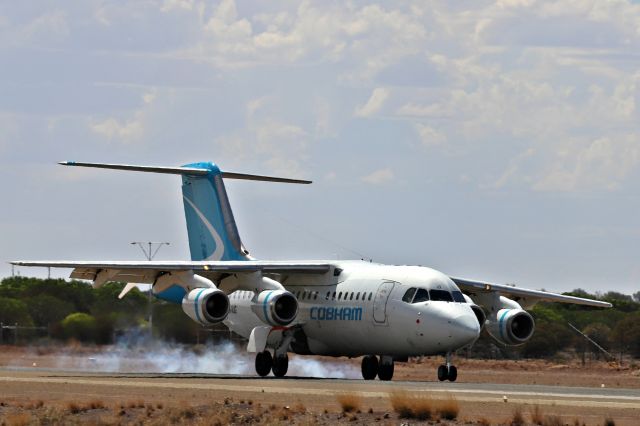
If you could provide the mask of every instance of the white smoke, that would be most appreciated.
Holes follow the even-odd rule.
[[[255,375],[255,355],[246,352],[244,347],[229,342],[196,346],[173,344],[159,341],[130,344],[130,339],[122,338],[115,345],[103,347],[93,353],[66,353],[56,356],[55,368],[67,371],[79,371],[125,373],[177,373]],[[293,355],[290,358],[287,376],[330,378],[360,378],[359,369],[349,362],[332,361],[310,357]]]

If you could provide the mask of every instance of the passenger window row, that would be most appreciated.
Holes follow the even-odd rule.
[[[352,301],[350,300],[361,301],[371,301],[373,296],[373,292],[337,292],[326,292],[324,300]],[[297,299],[302,300],[317,300],[319,293],[318,291],[310,292],[312,291],[303,290],[305,291],[297,291],[294,293]]]
[[[405,303],[418,303],[425,302],[430,300],[435,301],[441,301],[462,303],[466,303],[463,295],[460,291],[454,290],[451,294],[448,290],[433,289],[429,290],[421,288],[412,287],[406,291],[402,299]]]

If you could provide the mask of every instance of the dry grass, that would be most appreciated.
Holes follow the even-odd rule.
[[[390,395],[390,402],[395,412],[402,418],[421,420],[428,420],[432,418],[436,418],[448,420],[453,420],[457,419],[460,409],[458,402],[453,396],[449,395],[444,399],[434,399],[431,395],[424,393],[420,393],[410,394],[406,392],[395,392]]]
[[[340,405],[343,412],[345,413],[354,412],[360,410],[361,404],[361,397],[357,395],[353,394],[342,394],[337,396],[337,400]]]
[[[453,396],[449,395],[446,399],[436,401],[434,405],[434,410],[439,414],[440,418],[448,420],[455,420],[458,416],[460,410],[459,405],[457,401]]]
[[[31,423],[32,419],[31,415],[28,413],[21,412],[23,413],[15,413],[7,415],[4,419],[3,424],[6,424],[8,426],[25,426]]]
[[[390,395],[390,402],[394,411],[402,418],[411,419],[422,420],[422,421],[431,419],[432,414],[433,402],[431,398],[425,395],[410,394],[406,392],[395,392]]]
[[[565,424],[560,416],[554,415],[548,415],[550,416],[545,416],[543,426],[564,426]]]
[[[522,408],[520,406],[516,406],[513,413],[511,421],[511,426],[522,426],[526,423],[525,422],[522,412]]]
[[[491,421],[485,417],[481,417],[481,418],[477,420],[477,424],[478,424],[481,426],[491,426]]]
[[[541,409],[539,405],[535,404],[537,405],[534,405],[532,410],[530,414],[532,423],[536,424],[537,425],[543,425],[544,423],[544,416]]]

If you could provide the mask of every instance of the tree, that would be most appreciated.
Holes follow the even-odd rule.
[[[41,294],[26,300],[28,300],[29,313],[37,326],[45,326],[62,321],[65,317],[74,311],[74,307],[72,303],[61,300],[59,298],[46,294]]]
[[[73,338],[83,342],[90,341],[96,341],[96,335],[97,323],[95,318],[88,314],[76,312],[69,315],[62,321],[63,332],[66,338]]]
[[[28,310],[27,306],[23,301],[5,297],[0,297],[0,322],[7,324],[13,324],[17,323],[23,326],[32,326],[33,322]]]

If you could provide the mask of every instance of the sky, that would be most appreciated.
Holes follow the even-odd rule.
[[[198,161],[212,161],[229,171],[311,179],[313,186],[229,181],[227,188],[244,244],[258,259],[371,259],[381,263],[429,266],[452,275],[540,289],[637,292],[640,288],[640,4],[626,1],[557,0],[439,1],[210,1],[188,0],[141,1],[0,1],[0,276],[12,275],[9,259],[138,260],[144,256],[130,241],[169,241],[155,259],[189,259],[179,177],[62,167],[55,164],[64,160],[173,166]],[[46,271],[21,267],[15,274],[45,276]],[[69,270],[53,271],[52,276],[67,276]]]

